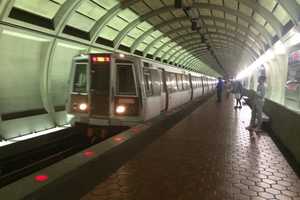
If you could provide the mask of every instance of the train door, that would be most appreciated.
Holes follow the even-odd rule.
[[[110,77],[111,71],[110,67],[111,63],[111,57],[108,55],[91,55],[91,64],[90,75],[91,79],[90,92],[90,106],[91,104],[90,114],[92,117],[96,117],[109,116],[110,114]]]
[[[167,110],[168,102],[167,103],[168,97],[166,85],[165,72],[165,70],[164,69],[160,69],[161,85],[161,112],[165,112]]]

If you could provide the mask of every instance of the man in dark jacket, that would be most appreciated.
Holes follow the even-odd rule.
[[[217,101],[220,102],[221,102],[222,98],[222,93],[224,85],[223,81],[221,77],[218,78],[218,83],[216,87],[217,91]]]

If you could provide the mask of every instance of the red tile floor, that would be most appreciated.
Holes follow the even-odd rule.
[[[250,120],[251,110],[246,106],[238,110],[233,110],[233,101],[230,97],[218,105],[213,98],[199,107],[192,113],[139,153],[132,159],[128,161],[112,175],[98,185],[80,200],[181,200],[204,200],[208,199],[217,200],[226,199],[230,200],[261,199],[300,200],[300,180],[294,172],[267,133],[262,133],[253,138],[245,128]]]

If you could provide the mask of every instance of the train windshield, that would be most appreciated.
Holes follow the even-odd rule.
[[[76,64],[75,67],[75,72],[73,86],[73,92],[83,93],[87,93],[87,65],[85,64]]]
[[[120,95],[136,95],[135,83],[133,69],[133,65],[129,64],[118,64],[117,67],[117,84],[116,82],[117,90],[117,94]]]

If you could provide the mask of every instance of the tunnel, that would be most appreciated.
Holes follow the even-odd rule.
[[[114,53],[131,56],[192,73],[201,74],[214,79],[221,78],[225,80],[240,80],[249,96],[255,95],[260,75],[266,77],[266,88],[264,114],[270,118],[270,127],[277,141],[299,165],[300,161],[300,37],[300,0],[0,0],[0,140],[9,142],[21,136],[26,136],[49,130],[70,126],[71,117],[65,109],[69,97],[73,58],[78,55],[89,54]]]

